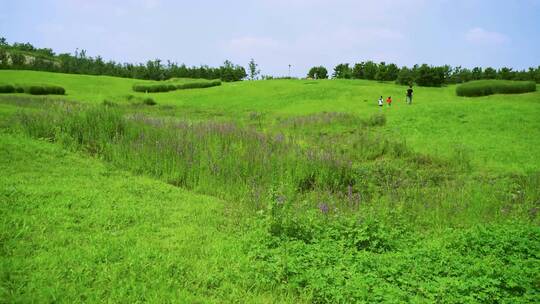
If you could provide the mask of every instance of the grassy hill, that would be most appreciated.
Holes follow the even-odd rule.
[[[147,94],[133,92],[130,87],[141,80],[23,71],[0,71],[0,82],[33,82],[60,85],[66,89],[66,96],[38,97],[14,94],[0,94],[0,180],[1,244],[0,302],[148,301],[195,302],[329,302],[500,302],[523,303],[539,301],[540,235],[538,212],[540,197],[540,92],[471,98],[455,96],[455,87],[416,88],[412,107],[404,104],[405,87],[389,83],[352,80],[278,80],[226,83],[218,87]],[[394,98],[393,106],[379,108],[376,102],[380,95]],[[149,96],[158,103],[151,107],[135,101]]]
[[[182,302],[229,302],[240,298],[250,302],[265,302],[265,292],[253,293],[249,291],[251,284],[245,274],[241,272],[249,262],[241,249],[243,244],[238,236],[242,230],[226,214],[227,204],[214,198],[193,194],[170,185],[115,169],[99,161],[68,152],[55,145],[18,136],[3,134],[0,143],[1,171],[0,182],[1,248],[0,301],[5,303],[24,302],[136,302],[141,301],[162,302],[180,298]],[[271,298],[287,300],[275,293]],[[227,264],[228,272],[222,271]]]
[[[277,119],[323,112],[344,112],[364,117],[383,112],[389,120],[385,130],[395,138],[402,138],[417,151],[448,157],[465,153],[480,170],[486,168],[509,172],[522,172],[540,169],[540,122],[537,118],[540,114],[540,92],[512,95],[495,95],[477,98],[458,97],[455,93],[455,86],[440,88],[415,87],[414,106],[408,107],[404,101],[406,87],[393,84],[356,80],[285,80],[227,83],[219,87],[148,94],[133,92],[131,88],[136,83],[144,83],[144,81],[103,76],[74,75],[28,71],[0,71],[0,82],[46,82],[63,86],[67,91],[66,99],[89,103],[102,103],[105,99],[122,104],[130,104],[129,95],[138,97],[151,96],[159,105],[151,111],[164,115],[206,119],[211,118],[248,122],[254,120],[265,129],[272,129]],[[392,108],[379,109],[375,104],[380,95],[394,97]]]

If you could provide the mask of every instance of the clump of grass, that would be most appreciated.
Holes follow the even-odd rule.
[[[305,128],[309,126],[328,126],[332,125],[355,126],[382,126],[386,124],[386,116],[382,114],[375,114],[367,119],[363,119],[355,115],[347,113],[337,112],[323,112],[306,115],[291,117],[279,120],[284,127],[295,128]]]
[[[13,85],[7,84],[0,84],[0,93],[14,93],[15,91],[15,87]]]
[[[480,96],[485,96],[495,94],[516,94],[521,93],[532,92],[536,91],[536,83],[531,81],[520,81],[498,80],[479,80],[477,81],[472,81],[462,84],[458,85],[456,88],[456,94],[459,96],[475,97]]]
[[[365,125],[370,126],[384,126],[386,123],[386,116],[382,114],[373,114],[369,119],[365,120]]]
[[[157,104],[157,102],[153,99],[149,97],[147,97],[143,99],[143,104],[151,106],[153,106]]]
[[[114,102],[107,99],[104,99],[102,103],[105,106],[111,107],[115,107],[119,105],[118,104]]]
[[[339,112],[321,112],[307,115],[291,117],[287,118],[281,120],[281,124],[286,127],[295,128],[304,128],[308,126],[312,126],[317,125],[319,126],[324,125],[339,124],[348,125],[356,125],[361,124],[361,120],[356,116],[351,114]]]
[[[167,92],[177,90],[190,89],[201,88],[205,88],[222,85],[220,80],[205,81],[201,80],[200,81],[196,81],[181,83],[176,83],[172,81],[168,81],[152,83],[137,84],[133,85],[133,90],[137,92],[146,92],[150,93],[161,92]]]

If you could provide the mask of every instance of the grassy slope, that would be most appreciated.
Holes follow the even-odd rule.
[[[222,203],[207,197],[197,196],[162,183],[109,168],[98,161],[63,151],[57,146],[12,135],[0,134],[0,169],[5,173],[0,177],[1,247],[2,263],[0,299],[28,301],[123,301],[180,299],[189,302],[226,302],[251,300],[255,302],[283,302],[290,299],[269,292],[258,295],[262,287],[276,287],[286,293],[289,286],[313,300],[340,299],[344,291],[366,293],[352,297],[370,302],[385,301],[437,302],[441,300],[493,302],[505,291],[505,297],[523,297],[521,301],[535,302],[538,261],[535,253],[538,233],[526,223],[516,223],[509,217],[509,229],[497,221],[487,234],[481,229],[449,230],[424,238],[396,239],[395,249],[384,254],[362,250],[352,250],[331,238],[309,243],[286,239],[277,245],[272,237],[255,243],[255,273],[247,269],[254,259],[244,255],[241,248],[253,235],[238,235]],[[403,135],[417,150],[440,154],[451,154],[456,143],[473,152],[471,156],[479,168],[495,168],[507,171],[538,170],[538,93],[510,96],[496,96],[474,99],[456,98],[452,88],[416,88],[415,106],[407,108],[397,96],[404,90],[400,86],[363,81],[261,81],[226,84],[217,88],[179,92],[151,94],[160,104],[174,107],[158,108],[163,114],[208,117],[218,113],[226,118],[248,122],[251,111],[263,113],[263,128],[279,128],[276,118],[325,111],[353,112],[365,117],[382,110],[388,115],[386,131]],[[113,78],[31,72],[0,71],[0,82],[49,82],[66,86],[70,99],[99,103],[105,91],[108,98],[124,104],[131,85],[134,80]],[[396,99],[393,108],[379,109],[374,103],[381,90]],[[10,114],[17,110],[17,106],[1,104],[0,115]],[[473,197],[466,197],[474,202],[483,200]],[[485,196],[481,189],[474,194]]]
[[[173,186],[113,169],[94,159],[84,158],[64,150],[58,146],[13,135],[1,134],[0,139],[0,241],[0,302],[135,302],[139,301],[162,302],[172,301],[189,302],[219,302],[240,299],[256,302],[265,302],[270,295],[260,292],[256,296],[248,289],[242,266],[248,264],[239,244],[239,238],[231,233],[230,218],[224,216],[224,203],[212,198],[193,194]]]
[[[426,88],[416,87],[414,105],[410,107],[404,104],[405,87],[392,84],[353,80],[310,81],[298,80],[281,80],[232,83],[213,88],[149,94],[161,105],[169,105],[161,111],[168,115],[186,115],[205,118],[223,116],[227,119],[247,120],[251,112],[263,113],[265,127],[271,128],[276,118],[324,111],[355,113],[364,117],[380,111],[386,113],[388,118],[387,131],[405,137],[408,143],[418,151],[437,155],[450,156],[456,153],[466,152],[477,167],[504,171],[521,172],[540,169],[540,119],[540,92],[515,95],[498,95],[476,98],[456,97],[455,86],[441,88]],[[48,82],[64,86],[69,94],[65,98],[97,103],[107,99],[126,104],[126,95],[144,96],[131,90],[132,83],[142,81],[102,76],[69,75],[27,71],[0,71],[0,82]],[[381,95],[394,97],[393,108],[378,109],[376,99]]]

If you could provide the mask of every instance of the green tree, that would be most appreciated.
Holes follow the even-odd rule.
[[[397,78],[400,70],[396,64],[392,63],[386,66],[386,81],[395,81]]]
[[[371,80],[375,80],[375,77],[378,71],[378,65],[375,63],[371,61],[367,61],[364,65],[364,73],[365,79]]]
[[[253,58],[252,58],[249,63],[248,67],[249,73],[249,77],[251,80],[255,80],[260,73],[260,70],[258,70],[258,66],[255,62]]]
[[[340,63],[342,64],[338,64],[334,69],[334,71],[332,76],[333,78],[342,79],[350,79],[352,76],[352,71],[348,63]]]
[[[400,69],[397,77],[396,82],[397,83],[401,85],[413,85],[415,81],[413,71],[407,67],[406,68],[405,66]]]
[[[310,78],[317,79],[327,79],[328,77],[328,72],[326,68],[322,66],[315,66],[317,67],[312,67],[309,71],[307,76]]]
[[[353,68],[352,71],[352,78],[359,79],[365,79],[365,63],[363,62],[359,63],[356,63]]]
[[[483,78],[483,72],[481,67],[474,67],[471,72],[472,79],[475,80],[479,80]]]
[[[484,70],[483,77],[483,79],[496,79],[497,77],[497,72],[494,68],[488,67]]]
[[[499,75],[497,75],[499,79],[508,80],[512,80],[514,77],[515,72],[511,69],[513,68],[504,67],[500,69],[499,68],[498,74]]]
[[[422,64],[418,69],[418,74],[416,79],[416,83],[420,86],[433,86],[438,87],[444,84],[444,75],[445,71],[444,67],[437,67],[429,66],[426,64]]]

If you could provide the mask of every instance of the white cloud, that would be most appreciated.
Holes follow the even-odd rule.
[[[506,43],[509,39],[507,36],[501,33],[488,31],[479,27],[471,29],[465,34],[465,38],[468,42],[477,44],[500,45]]]

